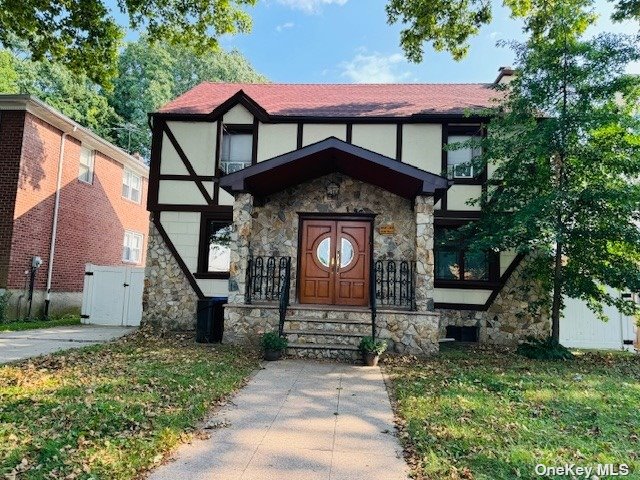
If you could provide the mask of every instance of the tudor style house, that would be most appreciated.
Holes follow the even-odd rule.
[[[511,252],[477,254],[447,243],[445,232],[478,218],[478,208],[466,203],[479,195],[493,171],[473,171],[471,149],[445,150],[445,145],[486,133],[486,118],[475,112],[493,105],[498,92],[490,84],[307,85],[203,83],[151,114],[153,137],[148,208],[152,214],[143,321],[178,328],[194,328],[197,300],[225,296],[224,340],[236,343],[251,341],[267,329],[279,330],[288,337],[292,353],[307,356],[352,356],[361,337],[372,334],[388,340],[392,349],[399,352],[432,353],[443,338],[509,344],[527,336],[547,334],[548,320],[526,309],[536,290],[519,275],[520,258]],[[513,72],[502,68],[496,82],[508,81]]]

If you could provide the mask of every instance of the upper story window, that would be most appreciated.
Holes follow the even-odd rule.
[[[232,173],[247,167],[252,164],[253,138],[252,127],[246,128],[241,128],[223,127],[222,144],[220,163],[220,167],[224,174]]]
[[[129,231],[125,231],[123,246],[123,253],[122,258],[124,262],[136,263],[140,263],[142,255],[143,239],[143,235],[135,232]]]
[[[136,203],[140,203],[141,198],[142,184],[142,177],[136,174],[129,170],[125,169],[123,176],[122,195],[123,197]]]
[[[487,283],[497,281],[498,269],[498,256],[490,252],[473,252],[464,249],[450,237],[453,227],[435,226],[435,235],[434,251],[435,263],[435,280],[440,283],[471,282],[483,282]]]
[[[471,180],[477,177],[480,172],[476,171],[477,167],[473,165],[473,160],[482,154],[480,147],[466,147],[447,151],[447,168],[448,178],[456,180],[457,179]],[[457,134],[453,135],[448,135],[447,142],[450,145],[456,143],[462,143],[467,142],[473,138],[473,135],[468,135]]]
[[[90,184],[94,183],[93,182],[94,172],[94,166],[95,152],[91,149],[81,145],[79,171],[78,179],[83,182]]]

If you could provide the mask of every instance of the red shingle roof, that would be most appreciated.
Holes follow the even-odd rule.
[[[491,88],[493,84],[296,84],[245,84],[211,83],[206,82],[197,86],[167,104],[158,111],[162,113],[207,114],[241,90],[271,115],[326,117],[376,117],[380,116],[403,117],[421,114],[463,114],[470,109],[475,109],[492,106],[499,92]]]

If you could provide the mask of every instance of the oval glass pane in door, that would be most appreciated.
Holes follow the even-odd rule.
[[[330,243],[330,238],[325,238],[319,243],[316,251],[316,255],[319,262],[325,267],[329,267],[330,263],[330,253],[331,247]]]
[[[349,265],[352,261],[354,257],[354,249],[352,244],[347,238],[342,238],[341,243],[340,268],[343,268]]]

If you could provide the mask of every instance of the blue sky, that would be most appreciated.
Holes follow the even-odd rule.
[[[512,64],[513,56],[508,48],[499,48],[495,45],[498,40],[522,39],[521,22],[509,18],[508,10],[498,6],[502,3],[494,2],[494,20],[472,40],[469,55],[461,61],[455,62],[448,53],[436,53],[427,45],[423,62],[417,66],[406,61],[399,46],[400,25],[388,26],[384,8],[387,0],[259,0],[258,5],[249,9],[254,23],[251,34],[222,37],[221,44],[225,49],[237,49],[245,55],[256,69],[275,82],[302,83],[454,82],[492,82],[499,66]],[[592,34],[602,30],[633,33],[638,31],[638,24],[612,24],[609,20],[612,5],[602,0],[597,0],[596,9],[601,17],[596,27],[591,29]],[[632,70],[640,73],[640,67],[635,65]]]

